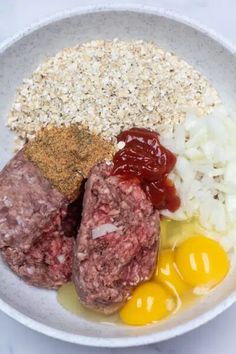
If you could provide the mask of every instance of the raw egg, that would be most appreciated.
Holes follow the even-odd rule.
[[[189,286],[183,281],[182,277],[179,272],[175,262],[175,251],[171,249],[165,249],[160,251],[158,263],[154,276],[154,280],[159,281],[167,286],[173,291],[176,296],[180,296],[184,293],[189,289]]]
[[[186,282],[193,286],[207,286],[209,289],[215,286],[223,280],[229,269],[229,260],[227,254],[219,243],[207,237],[200,235],[189,238],[181,243],[175,252],[175,261],[179,271]]]
[[[203,231],[200,225],[198,220],[196,218],[188,219],[190,220],[178,221],[165,218],[161,220],[160,225],[160,231],[161,245],[162,249],[169,248],[174,248],[178,246],[184,240],[189,238],[189,235],[199,234]]]
[[[171,293],[164,285],[150,281],[139,285],[133,293],[131,297],[123,307],[120,312],[121,320],[125,323],[129,325],[143,325],[152,323],[162,319],[172,313],[176,306],[176,301]]]

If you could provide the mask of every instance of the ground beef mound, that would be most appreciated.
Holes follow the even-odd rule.
[[[124,181],[118,176],[111,176],[112,166],[102,163],[93,168],[86,184],[83,205],[82,220],[77,238],[74,256],[73,269],[73,277],[80,300],[84,306],[108,314],[113,313],[123,305],[137,285],[151,277],[155,268],[159,243],[159,213],[155,210],[136,180]],[[92,234],[97,227],[106,224],[111,224],[117,227],[119,231],[111,232],[99,238],[93,239]]]
[[[78,224],[79,202],[76,200],[72,202],[56,189],[52,185],[41,173],[38,167],[28,160],[23,151],[20,151],[8,164],[0,174],[0,248],[3,258],[13,271],[29,283],[40,287],[55,288],[71,279],[72,269],[73,244]]]

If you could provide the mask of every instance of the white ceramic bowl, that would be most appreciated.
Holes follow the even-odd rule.
[[[93,39],[109,39],[117,37],[121,39],[142,39],[157,42],[162,47],[175,52],[185,59],[208,78],[218,90],[226,107],[231,111],[235,111],[236,99],[236,59],[232,47],[208,31],[188,22],[187,20],[166,12],[140,6],[136,9],[115,7],[105,8],[89,8],[56,16],[28,29],[28,30],[2,45],[0,51],[0,168],[4,165],[12,155],[13,140],[11,134],[5,126],[7,112],[13,100],[16,88],[21,82],[26,77],[48,56],[54,55],[60,49]],[[13,274],[4,264],[0,262],[0,309],[21,323],[44,334],[67,341],[82,344],[96,346],[121,347],[151,343],[170,338],[188,331],[206,322],[220,313],[236,300],[236,269],[232,269],[230,274],[224,282],[210,295],[196,305],[184,311],[157,324],[143,327],[129,327],[121,325],[114,326],[90,322],[69,313],[62,308],[56,301],[56,292],[39,289],[27,285]]]

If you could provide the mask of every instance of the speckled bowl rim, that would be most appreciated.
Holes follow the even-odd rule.
[[[158,342],[169,339],[188,332],[206,323],[210,320],[214,318],[232,305],[236,300],[236,289],[233,293],[216,306],[203,314],[183,324],[177,326],[173,329],[139,336],[123,337],[109,338],[95,337],[73,334],[47,326],[21,313],[0,299],[0,310],[20,323],[36,331],[57,339],[77,344],[98,347],[126,347],[144,345]],[[0,45],[0,55],[8,48],[16,43],[17,41],[35,31],[51,23],[78,15],[93,13],[115,11],[124,11],[149,14],[160,16],[182,23],[198,31],[219,43],[231,53],[236,56],[236,49],[232,43],[214,31],[185,16],[180,15],[172,11],[168,11],[163,8],[148,6],[141,4],[129,5],[110,4],[101,6],[97,5],[83,6],[57,13],[38,22],[31,25],[22,31],[4,41]]]

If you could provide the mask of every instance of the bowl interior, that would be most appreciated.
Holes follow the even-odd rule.
[[[175,52],[207,77],[219,92],[223,102],[229,111],[235,111],[236,105],[236,58],[229,50],[203,32],[175,20],[156,13],[125,11],[101,11],[75,14],[65,18],[61,18],[37,29],[16,41],[9,47],[0,52],[0,165],[2,168],[12,155],[13,137],[6,127],[7,113],[14,98],[16,87],[47,57],[53,55],[61,49],[94,39],[140,39],[152,41],[158,43],[161,47]],[[91,322],[73,315],[63,309],[56,301],[56,292],[39,289],[29,286],[18,278],[0,261],[0,308],[21,322],[41,332],[61,339],[83,344],[111,346],[123,346],[143,344],[157,341],[168,338],[187,331],[203,323],[222,311],[236,299],[236,268],[232,267],[231,273],[227,278],[217,289],[194,306],[186,309],[178,314],[158,324],[142,327],[130,327]]]

